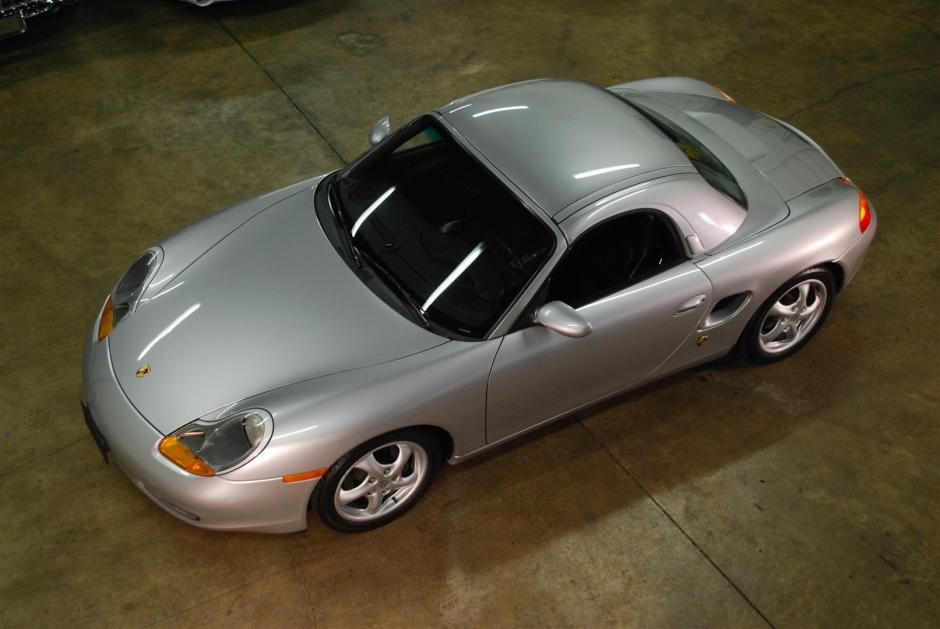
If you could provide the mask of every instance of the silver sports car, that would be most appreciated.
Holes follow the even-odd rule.
[[[877,227],[870,202],[811,139],[781,120],[734,104],[723,92],[698,80],[670,76],[603,88],[568,80],[538,80],[491,89],[452,102],[390,133],[387,117],[374,126],[371,149],[342,170],[302,182],[214,214],[142,253],[108,295],[88,336],[84,354],[85,419],[97,443],[156,504],[186,522],[212,529],[287,532],[305,529],[309,507],[337,531],[359,531],[381,526],[408,511],[427,489],[443,461],[455,463],[584,407],[671,373],[721,357],[736,347],[756,363],[778,360],[797,352],[823,324],[837,294],[856,274]]]

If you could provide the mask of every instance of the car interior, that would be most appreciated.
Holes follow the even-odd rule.
[[[554,243],[554,236],[494,177],[453,141],[444,138],[431,126],[393,151],[371,175],[381,186],[371,186],[360,205],[369,202],[391,186],[396,190],[369,218],[361,234],[373,254],[407,286],[412,289],[419,303],[427,299],[476,248],[482,245],[482,251],[428,308],[428,314],[434,320],[465,336],[482,337],[497,320],[547,257]]]
[[[678,236],[669,219],[660,213],[650,210],[636,210],[602,223],[578,238],[560,262],[550,278],[546,301],[560,300],[575,308],[582,306],[651,276],[678,263],[685,258]]]

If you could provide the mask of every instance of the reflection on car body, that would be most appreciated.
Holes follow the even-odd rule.
[[[415,505],[443,461],[455,463],[590,404],[740,348],[755,362],[778,360],[797,352],[823,324],[837,294],[856,274],[877,228],[872,204],[810,138],[777,119],[735,104],[717,89],[694,79],[666,77],[601,88],[577,81],[537,80],[497,88],[456,100],[391,132],[385,118],[371,132],[373,148],[347,167],[229,208],[171,236],[141,255],[107,298],[85,343],[84,368],[87,420],[104,453],[110,452],[137,486],[171,515],[213,529],[283,532],[305,529],[309,506],[332,528],[353,532],[383,525]]]

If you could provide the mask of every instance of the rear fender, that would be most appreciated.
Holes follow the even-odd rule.
[[[631,90],[644,93],[668,93],[691,94],[721,99],[725,101],[725,96],[716,88],[704,81],[695,78],[671,76],[645,79],[615,85],[608,88],[613,91],[624,90]]]
[[[858,224],[858,195],[853,185],[835,179],[791,201],[791,216],[775,226],[720,252],[697,260],[697,264],[713,284],[713,304],[731,295],[749,294],[750,298],[742,309],[719,324],[692,335],[652,376],[657,377],[720,357],[733,348],[751,318],[771,294],[792,277],[807,269],[832,263],[839,264],[847,279],[853,275],[861,261],[861,256],[846,256],[847,252],[867,248],[860,240],[870,242],[874,229],[874,222],[862,237]],[[709,313],[703,313],[703,329],[705,318]],[[709,337],[701,342],[702,335]]]

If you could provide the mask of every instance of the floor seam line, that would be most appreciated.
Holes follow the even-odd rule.
[[[831,103],[837,99],[846,92],[889,78],[918,72],[934,70],[940,67],[940,63],[936,63],[931,65],[921,66],[916,66],[904,69],[888,71],[869,78],[846,85],[835,90],[829,97],[813,102],[790,113],[783,116],[786,120],[792,118],[799,114],[809,111],[819,106]]]
[[[776,629],[776,625],[770,620],[730,577],[710,556],[705,550],[679,523],[652,494],[646,487],[604,444],[585,424],[583,419],[579,414],[578,423],[611,459],[636,485],[698,552],[711,565],[766,624],[770,627]]]
[[[292,564],[284,568],[268,574],[265,574],[254,579],[228,589],[208,598],[204,599],[197,604],[178,611],[170,615],[147,624],[146,627],[153,627],[165,622],[170,619],[177,618],[191,611],[238,591],[269,578],[280,575],[292,569],[295,566]]]
[[[303,118],[307,123],[344,165],[348,163],[336,148],[309,116],[278,82],[268,70],[226,26],[221,20],[217,19],[216,22],[219,26],[259,68],[273,85],[278,89],[291,105]]]
[[[0,477],[10,475],[28,466],[41,459],[57,454],[70,447],[80,442],[85,440],[85,437],[80,437],[55,449],[45,453],[37,455],[22,463],[6,470],[0,470]]]

